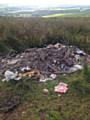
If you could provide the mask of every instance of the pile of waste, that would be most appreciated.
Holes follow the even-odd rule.
[[[44,82],[48,80],[46,79],[51,80],[55,79],[61,74],[67,74],[75,72],[78,70],[82,70],[84,64],[85,58],[89,57],[88,56],[85,52],[74,46],[66,46],[59,43],[58,43],[54,45],[51,44],[45,47],[41,48],[32,48],[28,49],[21,53],[17,54],[8,55],[3,57],[0,57],[0,75],[5,76],[5,77],[6,78],[2,80],[4,81],[5,79],[8,81],[11,79],[19,80],[23,77],[31,77],[37,79],[38,79],[42,82]]]

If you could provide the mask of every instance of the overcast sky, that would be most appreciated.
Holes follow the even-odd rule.
[[[4,4],[15,5],[28,5],[42,7],[50,6],[63,5],[90,5],[90,0],[0,0],[0,4]]]

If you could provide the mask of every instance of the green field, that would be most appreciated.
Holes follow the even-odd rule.
[[[54,17],[58,17],[65,16],[65,14],[51,14],[53,15],[42,16],[43,18]]]

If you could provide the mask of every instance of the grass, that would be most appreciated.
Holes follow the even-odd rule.
[[[56,17],[65,16],[65,14],[61,14],[59,13],[57,14],[53,14],[45,16],[43,16],[41,17],[47,18],[52,17]]]
[[[40,83],[37,81],[30,79],[23,79],[22,82],[16,83],[10,82],[6,83],[0,82],[0,95],[2,92],[5,93],[13,94],[17,95],[17,94],[21,96],[21,104],[12,111],[11,111],[7,113],[0,113],[0,120],[89,120],[90,118],[90,113],[89,115],[90,109],[90,83],[87,82],[84,77],[83,72],[79,72],[74,74],[63,76],[62,74],[59,78],[59,79],[53,81],[49,81],[45,83]],[[69,91],[65,94],[60,96],[60,97],[54,92],[54,88],[60,81],[63,82],[67,83],[69,86]],[[49,92],[48,94],[43,93],[43,89],[46,88],[50,91]],[[0,97],[1,99],[1,95]],[[7,95],[6,96],[7,98]]]
[[[90,17],[69,17],[69,13],[67,17],[56,17],[61,15],[62,14],[55,14],[49,17],[48,15],[46,18],[35,17],[27,18],[22,18],[4,17],[0,17],[0,54],[5,53],[5,54],[10,53],[13,51],[15,51],[20,52],[32,47],[43,47],[44,45],[53,44],[57,43],[58,42],[63,44],[74,45],[86,51],[86,52],[90,52]]]
[[[9,83],[0,81],[0,104],[5,103],[3,102],[7,101],[15,96],[19,96],[20,98],[20,104],[11,111],[7,112],[8,113],[0,112],[0,120],[90,120],[90,84],[86,79],[87,79],[83,72],[77,72],[77,73],[69,75],[64,76],[62,75],[56,80],[44,83],[40,83],[37,81],[30,79],[26,78],[16,83],[13,81],[7,82]],[[53,18],[49,19],[39,18],[24,19],[20,18],[14,19],[16,18],[0,18],[0,53],[7,52],[19,51],[20,52],[28,48],[33,47],[39,47],[45,44],[49,44],[51,43],[53,44],[58,42],[66,44],[70,44],[75,45],[80,47],[88,52],[90,52],[90,29],[89,25],[90,21],[89,18],[67,18],[60,17],[62,18]],[[60,81],[63,82],[67,83],[69,86],[69,91],[65,94],[60,96],[60,97],[54,92],[54,88]],[[43,93],[43,88],[47,88],[50,92],[47,94]]]

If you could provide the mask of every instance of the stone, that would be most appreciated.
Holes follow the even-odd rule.
[[[43,93],[48,94],[49,92],[49,90],[45,88],[44,90],[43,88]]]

